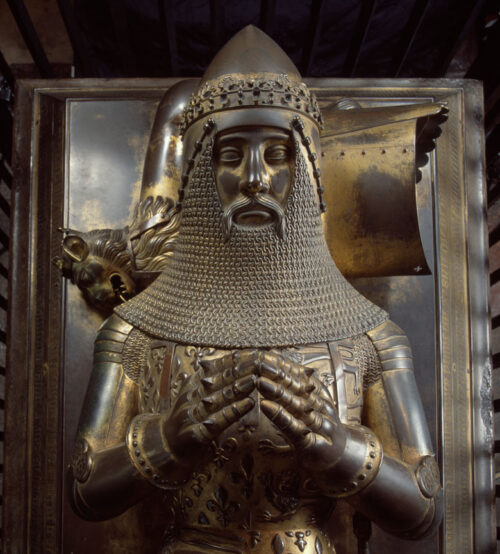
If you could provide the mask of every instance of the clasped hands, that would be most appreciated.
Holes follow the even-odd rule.
[[[303,468],[319,475],[333,467],[344,451],[346,440],[346,430],[339,418],[328,390],[314,374],[314,370],[285,359],[275,352],[251,350],[233,352],[215,360],[201,361],[203,369],[186,378],[174,403],[164,420],[164,433],[170,448],[176,457],[188,466],[193,464],[203,456],[210,444],[229,427],[251,411],[255,405],[255,400],[251,397],[254,390],[258,390],[262,397],[260,403],[261,411],[279,429],[296,452],[299,462]]]

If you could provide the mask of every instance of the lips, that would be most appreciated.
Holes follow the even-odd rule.
[[[265,206],[257,205],[254,204],[250,206],[245,206],[236,211],[233,218],[236,223],[240,225],[256,225],[270,223],[275,220],[276,214]]]

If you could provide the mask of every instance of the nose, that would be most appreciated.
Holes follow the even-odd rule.
[[[245,170],[246,174],[242,180],[243,184],[242,188],[244,193],[250,196],[253,196],[269,192],[270,187],[269,180],[269,176],[259,148],[255,147],[249,149],[247,162]]]

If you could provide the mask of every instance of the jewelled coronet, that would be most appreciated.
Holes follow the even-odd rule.
[[[318,103],[314,95],[303,82],[293,81],[285,74],[260,73],[243,75],[233,74],[226,74],[214,80],[206,81],[197,92],[190,99],[185,109],[180,127],[182,135],[190,125],[202,117],[221,111],[238,108],[261,106],[286,109],[298,112],[310,118],[321,128],[323,127],[323,120]]]

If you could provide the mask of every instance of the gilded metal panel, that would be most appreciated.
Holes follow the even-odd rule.
[[[123,552],[153,552],[155,519],[147,516],[146,539],[137,525],[144,507],[107,523],[87,523],[76,519],[65,500],[64,469],[67,464],[90,368],[93,337],[103,317],[87,308],[76,288],[64,288],[57,270],[49,261],[59,253],[59,226],[119,226],[127,223],[132,198],[138,197],[142,162],[155,106],[172,80],[105,81],[62,81],[23,83],[18,92],[14,200],[14,233],[11,290],[8,392],[6,411],[6,482],[4,506],[4,552]],[[359,98],[372,105],[405,102],[409,99],[448,101],[450,114],[431,167],[424,170],[424,178],[416,190],[421,200],[419,218],[430,221],[434,201],[435,233],[429,234],[421,226],[428,262],[436,267],[433,277],[400,277],[356,281],[356,286],[380,304],[391,309],[410,337],[416,360],[416,376],[431,427],[431,433],[439,451],[445,486],[445,520],[441,537],[413,544],[396,540],[376,531],[372,540],[372,553],[393,552],[402,547],[406,552],[479,553],[494,551],[491,457],[491,412],[489,406],[489,380],[486,271],[480,119],[481,105],[479,86],[461,81],[384,81],[319,79],[310,81],[322,104],[344,97]],[[72,117],[91,109],[93,104],[106,109],[106,125],[99,128],[109,137],[105,162],[92,166],[93,155],[98,155],[98,143],[88,143],[87,157],[71,148],[81,127],[74,127]],[[87,132],[95,132],[102,120],[89,118]],[[86,221],[77,213],[83,201],[88,205]],[[92,208],[100,202],[111,206],[110,212]],[[125,118],[131,117],[138,127],[128,131]],[[30,408],[18,410],[27,397]]]

